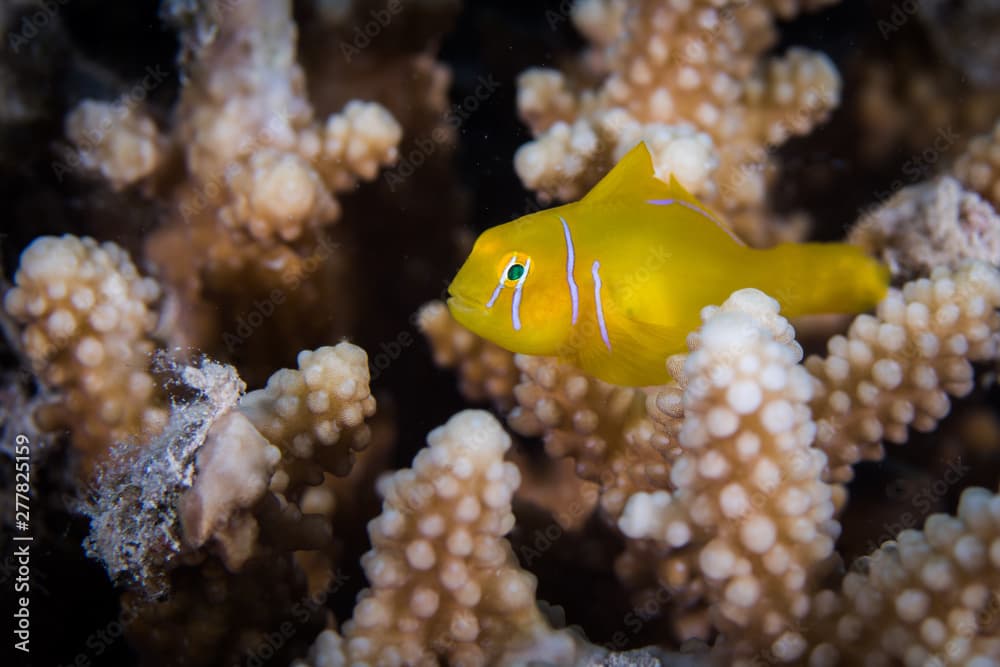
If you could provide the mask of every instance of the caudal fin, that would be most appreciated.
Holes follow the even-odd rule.
[[[762,285],[761,289],[780,301],[782,314],[788,317],[811,314],[830,313],[859,313],[872,309],[886,295],[890,276],[888,268],[855,246],[841,243],[803,243],[799,244],[783,244],[770,249],[758,251],[759,262],[756,268],[756,281]]]

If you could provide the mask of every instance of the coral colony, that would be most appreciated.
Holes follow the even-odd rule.
[[[101,80],[55,102],[61,59],[73,58],[81,12],[69,3],[14,0],[0,9],[8,50],[0,55],[3,123],[53,132],[30,149],[46,156],[48,190],[6,188],[18,230],[2,237],[8,262],[3,299],[4,586],[12,593],[16,663],[94,665],[110,656],[144,665],[461,665],[1000,665],[1000,422],[995,385],[1000,359],[1000,54],[1000,15],[977,6],[945,12],[933,3],[838,3],[834,0],[569,0],[522,12],[455,0],[163,0],[158,28],[177,39],[176,67],[140,62],[126,82],[91,63],[75,74]],[[467,185],[474,176],[479,196],[515,177],[546,207],[579,199],[642,141],[661,180],[672,178],[753,248],[820,238],[853,244],[886,267],[892,283],[868,313],[790,319],[779,306],[791,297],[743,287],[701,307],[678,353],[655,360],[670,380],[655,387],[605,383],[565,357],[516,354],[458,324],[445,304],[447,286],[483,228],[540,208],[515,190],[505,211],[474,210]],[[56,643],[45,617],[73,591],[54,590],[41,554],[70,553],[75,580],[100,591],[79,598],[82,633]],[[814,44],[817,21],[861,11],[867,44],[855,60],[793,44]],[[464,147],[485,155],[476,126],[516,113],[527,127],[517,145],[475,161],[475,174],[456,169]],[[462,71],[455,30],[492,30],[520,21],[478,47],[526,71]],[[615,275],[591,287],[589,264],[570,284],[612,298]],[[512,260],[498,269],[516,291],[534,268]],[[546,46],[517,53],[496,43],[519,33]],[[624,282],[650,279],[672,255],[656,247],[652,263]],[[788,289],[820,290],[826,271]],[[5,156],[0,167],[13,180],[17,158]],[[817,155],[850,155],[848,168]]]

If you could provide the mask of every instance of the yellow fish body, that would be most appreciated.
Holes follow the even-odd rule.
[[[591,375],[614,384],[636,386],[662,384],[670,380],[665,364],[667,356],[686,350],[685,337],[699,326],[701,308],[720,303],[739,288],[755,287],[779,300],[784,316],[869,310],[887,293],[888,270],[854,246],[835,243],[784,244],[768,249],[749,248],[724,227],[710,210],[685,191],[675,179],[668,184],[655,177],[651,157],[643,142],[630,151],[581,201],[538,212],[484,231],[450,286],[448,305],[453,317],[471,331],[513,352],[562,357]]]

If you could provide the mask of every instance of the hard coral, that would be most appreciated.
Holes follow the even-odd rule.
[[[809,611],[809,592],[822,562],[831,555],[840,526],[834,520],[833,488],[820,480],[826,463],[824,454],[812,446],[816,430],[809,409],[813,381],[799,363],[801,350],[791,337],[789,324],[777,315],[778,303],[757,290],[742,290],[733,294],[720,308],[705,308],[702,328],[688,340],[692,350],[677,375],[684,392],[684,422],[678,438],[683,454],[675,461],[669,479],[674,490],[632,494],[618,525],[632,539],[650,538],[662,545],[662,557],[675,563],[664,570],[689,568],[687,576],[703,579],[716,627],[728,636],[735,654],[748,655],[765,648],[784,660],[796,659],[806,647],[797,628]],[[669,579],[662,584],[673,588],[688,583]]]
[[[958,158],[954,167],[955,176],[966,186],[979,193],[996,208],[1000,208],[1000,122],[997,122],[992,131],[974,138]]]
[[[361,561],[372,587],[361,593],[352,618],[344,627],[343,641],[331,630],[321,635],[310,657],[311,664],[388,664],[437,665],[439,658],[460,665],[523,664],[544,648],[549,661],[567,662],[577,649],[571,636],[553,631],[536,606],[534,577],[520,568],[505,535],[514,525],[510,502],[520,480],[516,467],[502,460],[511,440],[489,413],[465,410],[428,435],[428,446],[415,457],[412,469],[400,470],[383,483],[384,503],[382,514],[368,525],[373,548]]]
[[[179,500],[181,529],[189,549],[198,549],[211,539],[215,541],[221,557],[227,568],[234,571],[240,569],[253,553],[259,533],[258,523],[249,511],[264,495],[281,455],[280,451],[265,439],[239,411],[233,410],[222,415],[212,426],[206,435],[205,444],[199,449],[196,460],[197,474],[191,487]]]
[[[97,478],[84,509],[91,519],[91,531],[85,542],[88,554],[101,560],[112,577],[132,584],[147,594],[161,594],[165,587],[165,574],[190,547],[184,544],[181,514],[195,512],[185,520],[189,544],[204,542],[209,538],[200,523],[211,514],[218,518],[209,521],[213,527],[226,529],[228,522],[216,508],[222,505],[227,513],[256,500],[246,496],[245,485],[274,463],[273,453],[266,451],[267,445],[252,437],[245,445],[249,451],[257,443],[263,451],[244,462],[243,472],[235,475],[232,468],[214,464],[212,449],[240,447],[252,427],[228,416],[234,409],[244,385],[231,367],[207,361],[199,365],[176,368],[179,379],[194,395],[188,400],[173,405],[168,422],[162,431],[133,453],[123,449],[116,450]],[[198,485],[196,475],[198,459],[207,470],[222,476],[211,485]],[[242,501],[221,501],[217,493],[225,487]],[[209,499],[203,486],[214,486],[218,480],[219,486]],[[193,498],[181,499],[192,485],[196,487]],[[211,449],[207,460],[200,455],[206,445]],[[237,437],[238,443],[227,442],[229,437]],[[257,485],[260,496],[266,490]]]
[[[395,162],[403,130],[390,113],[377,103],[352,100],[324,119],[316,119],[306,93],[306,82],[296,54],[297,31],[289,2],[252,1],[226,4],[179,1],[164,3],[163,15],[180,27],[185,70],[174,124],[161,135],[145,113],[134,105],[83,102],[67,119],[67,135],[78,146],[84,167],[101,171],[116,189],[143,180],[148,193],[165,201],[166,221],[146,239],[146,255],[157,271],[167,295],[169,326],[165,327],[171,345],[235,360],[249,381],[260,381],[276,364],[260,351],[274,348],[271,342],[275,337],[297,349],[315,346],[346,330],[353,311],[347,291],[337,289],[349,276],[346,256],[327,232],[342,214],[336,194],[354,189],[360,180],[373,180],[380,168]],[[280,305],[286,313],[312,312],[320,304],[332,308],[336,317],[291,325],[268,314]],[[246,317],[261,318],[249,328]],[[259,367],[249,367],[246,358],[254,358]],[[182,159],[162,159],[168,153]]]
[[[234,231],[244,230],[257,239],[295,240],[305,228],[328,224],[338,217],[340,211],[331,193],[353,187],[359,177],[373,179],[379,165],[392,162],[402,132],[393,118],[378,105],[357,103],[347,106],[342,115],[332,115],[323,126],[315,123],[305,93],[304,75],[295,58],[296,31],[287,2],[251,2],[230,6],[224,12],[188,14],[183,2],[169,3],[167,11],[178,21],[192,21],[199,30],[187,33],[188,46],[198,57],[191,60],[192,72],[181,96],[177,140],[186,148],[188,169],[196,185],[218,184],[221,223]],[[276,194],[289,208],[266,202],[267,196]],[[211,38],[204,37],[209,26],[216,31]]]
[[[852,566],[839,591],[823,591],[815,596],[814,610],[808,622],[809,664],[819,667],[855,664],[923,664],[985,666],[1000,663],[1000,641],[997,637],[998,600],[995,592],[1000,580],[1000,496],[981,488],[969,488],[963,492],[956,517],[936,513],[927,519],[922,531],[906,530]]]
[[[323,470],[345,476],[350,470],[355,452],[366,448],[370,438],[370,431],[364,420],[375,413],[375,400],[370,394],[367,356],[363,349],[345,342],[333,347],[323,347],[313,351],[301,351],[298,356],[299,370],[281,369],[269,379],[266,388],[248,393],[241,401],[240,407],[266,438],[281,449],[286,467],[293,461],[312,462],[314,470],[312,476],[321,479]]]
[[[446,368],[456,367],[460,380],[460,392],[470,401],[480,401],[489,400],[499,407],[509,409],[513,403],[513,391],[518,375],[512,353],[471,333],[452,318],[443,302],[434,301],[424,305],[418,313],[417,324],[428,340],[436,364]]]
[[[614,386],[587,376],[568,363],[551,358],[516,355],[515,361],[521,372],[521,380],[514,390],[518,405],[509,413],[508,422],[521,435],[542,436],[548,456],[555,458],[569,457],[574,461],[577,473],[582,479],[600,483],[600,506],[612,520],[620,514],[629,495],[637,491],[660,488],[669,479],[671,458],[670,439],[645,418],[645,396],[640,389]]]
[[[850,232],[850,241],[879,256],[888,266],[894,277],[908,279],[930,274],[936,266],[956,267],[965,260],[975,259],[994,264],[1000,263],[1000,218],[992,207],[975,193],[965,190],[954,178],[943,176],[931,182],[905,188],[880,207],[862,217]]]
[[[666,364],[678,383],[645,390],[607,386],[554,359],[514,355],[522,379],[514,392],[519,404],[509,415],[511,425],[523,434],[543,437],[549,455],[573,457],[579,476],[599,481],[602,504],[629,540],[616,572],[636,593],[637,606],[649,594],[667,591],[674,631],[680,639],[723,633],[725,647],[705,658],[745,659],[762,651],[782,661],[800,661],[812,645],[807,635],[813,587],[827,572],[840,527],[835,518],[846,502],[845,482],[858,458],[882,458],[881,438],[903,441],[909,425],[929,430],[948,410],[947,394],[962,396],[972,388],[971,360],[996,359],[999,327],[1000,273],[987,264],[964,261],[955,269],[940,267],[930,275],[891,291],[874,316],[858,316],[846,337],[834,337],[829,358],[812,357],[800,365],[802,353],[789,323],[777,314],[777,302],[751,289],[735,293],[721,308],[705,308],[703,328],[689,337],[690,355],[673,356]],[[633,445],[644,441],[654,445],[644,450]]]
[[[852,465],[860,460],[879,460],[884,456],[882,440],[899,443],[907,441],[909,426],[921,431],[931,430],[950,410],[949,396],[962,397],[973,389],[973,371],[970,361],[996,359],[1000,332],[1000,275],[994,267],[980,263],[968,263],[954,271],[939,266],[929,277],[909,282],[900,290],[893,289],[879,305],[875,316],[861,315],[854,320],[846,336],[837,335],[829,341],[827,357],[811,356],[804,365],[820,381],[811,405],[818,427],[817,446],[827,453],[830,479],[843,482],[853,478]]]
[[[43,409],[38,416],[42,426],[52,430],[69,426],[85,472],[102,459],[115,443],[131,443],[152,435],[164,425],[166,413],[151,370],[157,312],[154,307],[161,293],[157,282],[141,276],[124,249],[110,242],[99,244],[93,239],[68,236],[38,238],[23,252],[14,287],[4,296],[5,310],[24,326],[21,338],[23,349],[41,380],[61,393],[60,401]]]
[[[86,100],[68,114],[65,121],[67,138],[78,148],[79,163],[83,169],[97,171],[116,191],[147,178],[160,167],[165,157],[165,141],[160,135],[154,122],[138,105],[124,100],[113,103]]]
[[[765,60],[762,56],[775,39],[774,17],[791,18],[803,8],[797,3],[688,2],[684,3],[640,2],[626,10],[618,0],[576,3],[577,22],[605,48],[597,67],[608,74],[596,88],[552,70],[531,70],[520,77],[519,110],[537,139],[519,149],[514,165],[526,186],[548,196],[566,199],[578,197],[640,139],[650,143],[658,174],[673,173],[687,188],[730,213],[733,224],[754,243],[766,243],[776,231],[750,226],[746,211],[761,209],[769,170],[769,150],[812,129],[839,102],[839,77],[827,57],[800,49],[789,50],[786,55]],[[593,16],[611,17],[615,22],[596,31]],[[827,3],[805,3],[806,8]]]

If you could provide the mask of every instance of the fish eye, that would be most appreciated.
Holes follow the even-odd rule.
[[[506,275],[507,280],[516,281],[520,279],[525,274],[525,265],[518,263],[514,263],[509,266]]]

